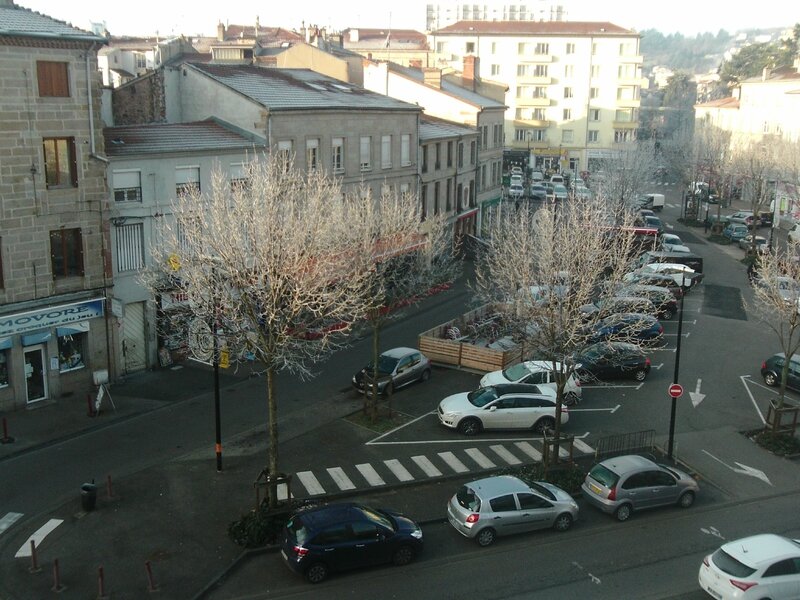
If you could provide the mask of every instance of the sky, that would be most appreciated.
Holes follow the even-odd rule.
[[[299,29],[303,23],[342,29],[349,27],[410,29],[424,30],[427,0],[403,0],[396,2],[381,0],[304,0],[296,4],[272,0],[235,0],[229,4],[194,0],[138,0],[134,3],[117,0],[14,0],[18,5],[70,23],[79,28],[89,30],[92,22],[104,22],[111,35],[155,35],[168,36],[182,33],[186,35],[215,35],[217,22],[242,25],[254,24],[257,15],[261,25]],[[795,0],[762,0],[757,3],[732,3],[726,0],[677,0],[656,2],[650,0],[561,0],[570,21],[609,21],[617,25],[638,30],[654,28],[664,33],[678,32],[692,37],[700,32],[726,30],[730,33],[747,28],[788,28],[800,21],[800,4]],[[540,0],[509,0],[508,4],[526,4],[532,7],[550,7],[551,3]]]

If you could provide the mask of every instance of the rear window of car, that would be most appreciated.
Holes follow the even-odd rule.
[[[742,563],[730,555],[720,548],[712,556],[712,560],[718,568],[727,574],[736,577],[748,577],[756,570]]]
[[[466,486],[461,486],[456,495],[456,498],[460,506],[474,512],[479,512],[481,507],[481,503],[480,499],[470,487]]]
[[[619,476],[608,468],[600,464],[598,464],[592,468],[589,474],[591,478],[609,488],[614,488],[619,480]]]
[[[308,540],[309,532],[300,518],[293,518],[286,524],[287,536],[290,541],[302,546]]]
[[[553,501],[556,501],[556,496],[550,490],[539,484],[534,482],[529,484],[531,489],[535,491],[539,494]]]

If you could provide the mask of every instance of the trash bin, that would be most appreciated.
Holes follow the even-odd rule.
[[[95,508],[97,496],[97,486],[92,483],[84,483],[81,487],[81,502],[82,510],[86,512],[94,510]]]

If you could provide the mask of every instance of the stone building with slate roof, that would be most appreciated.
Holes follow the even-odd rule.
[[[108,203],[105,179],[106,163],[100,115],[100,78],[97,71],[97,55],[106,39],[17,5],[9,0],[0,0],[0,127],[3,132],[0,155],[0,410],[20,409],[49,402],[75,402],[77,411],[86,408],[86,392],[93,389],[93,373],[112,369],[108,295],[111,282],[107,221]]]

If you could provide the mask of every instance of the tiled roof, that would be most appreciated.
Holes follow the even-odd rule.
[[[441,90],[446,93],[476,106],[484,108],[506,108],[505,104],[453,83],[447,80],[443,76],[441,82]],[[424,83],[424,74],[422,70],[417,68],[403,66],[396,63],[388,62],[389,69],[394,72],[420,83]]]
[[[432,32],[433,35],[448,34],[467,35],[471,34],[494,35],[527,35],[562,36],[566,35],[585,36],[589,35],[598,36],[640,35],[634,31],[606,22],[556,21],[461,21]]]
[[[14,5],[0,7],[0,36],[7,36],[38,37],[45,38],[56,38],[94,42],[106,42],[105,38],[83,30],[76,28],[69,24],[31,10]]]
[[[191,67],[260,104],[273,110],[301,110],[310,109],[321,110],[332,109],[421,111],[418,106],[400,101],[326,76],[307,69],[262,68],[254,66],[186,63]]]
[[[726,108],[739,109],[739,100],[734,97],[727,97],[725,98],[719,99],[706,102],[695,105],[696,108]]]
[[[419,135],[421,141],[426,141],[438,139],[450,138],[467,135],[477,135],[477,129],[454,123],[448,121],[427,116],[420,117],[420,130]]]
[[[149,154],[177,152],[212,152],[220,150],[250,150],[254,147],[265,147],[265,139],[250,134],[222,121],[209,119],[204,121],[175,124],[155,124],[109,127],[103,130],[106,154],[111,157],[125,157]]]

